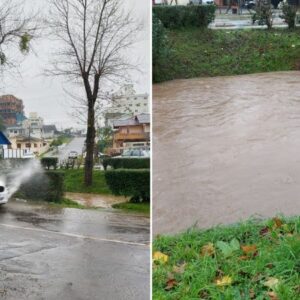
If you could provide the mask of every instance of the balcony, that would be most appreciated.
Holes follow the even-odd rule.
[[[119,141],[131,141],[140,140],[145,141],[149,140],[150,136],[149,133],[116,133],[114,136],[114,140]]]

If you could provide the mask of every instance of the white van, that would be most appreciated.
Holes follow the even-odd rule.
[[[4,183],[2,182],[0,182],[0,205],[4,204],[8,202],[8,192],[6,187]]]

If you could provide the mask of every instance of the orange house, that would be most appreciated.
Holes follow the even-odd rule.
[[[130,118],[117,120],[113,122],[113,127],[115,131],[113,139],[113,148],[114,152],[122,152],[123,149],[128,148],[136,148],[140,146],[150,146],[150,114],[140,114]]]

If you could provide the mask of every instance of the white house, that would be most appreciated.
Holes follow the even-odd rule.
[[[112,95],[112,98],[110,106],[107,110],[108,113],[129,113],[135,115],[145,113],[149,113],[149,96],[147,93],[141,94],[137,94],[132,84],[125,85]]]
[[[106,109],[105,114],[105,122],[106,126],[112,127],[115,120],[120,119],[124,119],[141,114],[147,114],[150,112],[149,103],[149,96],[147,93],[141,94],[137,94],[132,84],[125,85],[112,95],[110,106]]]
[[[39,117],[36,112],[33,112],[29,114],[29,118],[23,121],[22,127],[23,127],[25,131],[24,135],[27,136],[36,138],[40,139],[43,138],[44,134],[44,129],[43,131],[44,123],[43,118]]]
[[[57,133],[57,130],[55,125],[44,125],[43,128],[43,133],[45,134],[42,136],[46,139],[54,139]]]

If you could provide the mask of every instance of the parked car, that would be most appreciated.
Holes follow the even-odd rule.
[[[214,4],[214,1],[210,0],[190,0],[189,3],[189,5],[210,5]]]
[[[249,9],[254,9],[256,5],[256,1],[254,0],[245,0],[244,6],[245,8],[251,10]]]
[[[78,157],[78,152],[76,151],[70,151],[68,155],[68,158],[71,159],[77,159]]]
[[[121,156],[116,156],[116,158],[146,158],[150,157],[150,152],[149,150],[139,149],[127,149],[126,151],[125,149]]]
[[[3,182],[0,182],[0,205],[4,204],[8,202],[8,192],[7,188]]]

